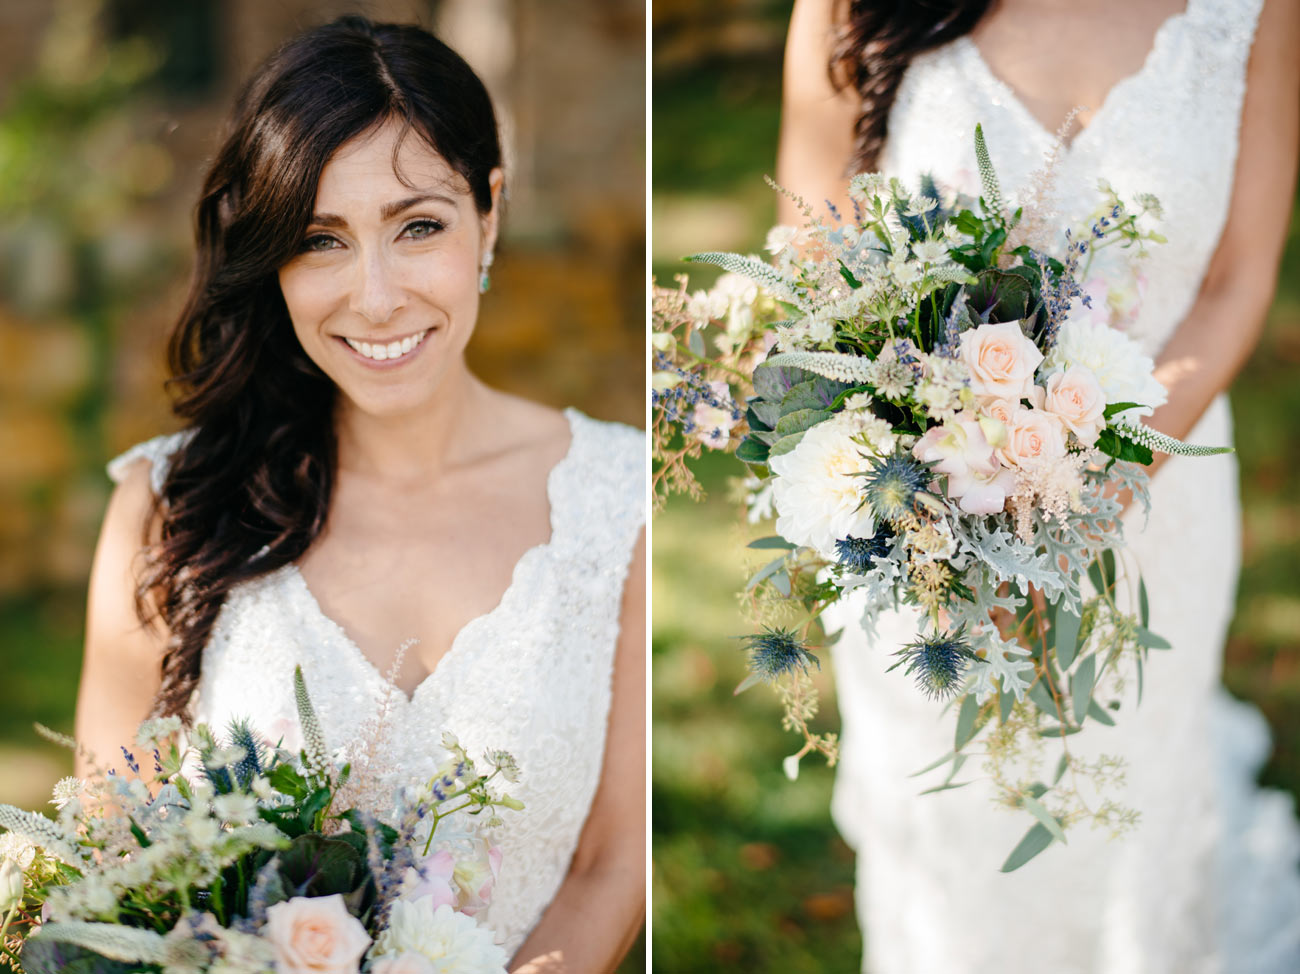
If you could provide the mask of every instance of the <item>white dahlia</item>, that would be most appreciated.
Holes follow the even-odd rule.
[[[504,949],[494,942],[490,929],[479,926],[475,920],[444,903],[434,908],[432,896],[413,901],[399,899],[393,905],[388,927],[380,935],[370,956],[373,962],[389,956],[395,969],[402,954],[417,954],[429,963],[426,970],[434,974],[503,974],[507,960]],[[408,958],[402,962],[402,969],[413,958]]]
[[[794,450],[771,459],[770,465],[774,474],[773,497],[778,516],[776,531],[792,543],[814,547],[825,557],[836,560],[835,541],[849,537],[870,538],[876,533],[873,514],[862,498],[860,473],[868,468],[867,449],[854,441],[854,435],[864,433],[864,424],[853,415],[844,412],[808,430]]]
[[[1106,403],[1133,402],[1141,404],[1143,408],[1129,411],[1124,416],[1148,416],[1167,399],[1166,389],[1153,377],[1154,363],[1132,338],[1100,322],[1079,317],[1071,317],[1062,326],[1057,343],[1047,357],[1041,371],[1042,377],[1066,371],[1069,367],[1079,365],[1087,367],[1095,376],[1105,395]]]

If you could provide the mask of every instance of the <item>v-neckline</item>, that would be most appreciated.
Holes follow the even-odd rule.
[[[1158,56],[1168,42],[1167,36],[1179,24],[1187,19],[1196,0],[1186,0],[1184,9],[1170,15],[1160,23],[1153,35],[1151,44],[1142,63],[1134,72],[1122,77],[1109,88],[1088,124],[1080,129],[1072,139],[1062,144],[1062,153],[1069,156],[1113,108],[1113,103],[1122,92],[1136,84],[1151,72]],[[1026,119],[1038,135],[1052,141],[1056,140],[1056,130],[1049,130],[1046,124],[1030,111],[1017,91],[994,71],[971,36],[967,34],[961,36],[956,43],[963,45],[968,56],[1009,105]]]
[[[497,602],[491,609],[468,620],[454,635],[448,648],[432,669],[408,694],[396,686],[394,696],[409,707],[413,705],[426,687],[432,685],[436,675],[444,671],[447,663],[463,651],[462,644],[467,634],[503,612],[518,587],[524,567],[555,546],[562,524],[559,514],[559,497],[556,486],[561,470],[571,463],[576,453],[578,434],[577,410],[567,407],[563,412],[569,425],[570,439],[566,452],[549,470],[546,481],[550,534],[546,540],[527,549],[514,564],[510,580]],[[381,684],[388,685],[385,676],[340,623],[325,613],[295,561],[285,567],[289,579],[301,600],[307,614],[335,636],[354,656],[361,666]]]

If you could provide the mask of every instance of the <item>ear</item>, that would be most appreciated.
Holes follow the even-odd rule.
[[[494,252],[498,236],[501,208],[504,186],[504,173],[502,167],[494,167],[489,174],[489,184],[492,204],[489,212],[481,218],[482,226],[483,254]]]

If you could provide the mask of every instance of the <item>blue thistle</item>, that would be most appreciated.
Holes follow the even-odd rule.
[[[238,747],[244,750],[246,756],[233,766],[233,776],[241,790],[248,790],[254,778],[263,773],[263,769],[268,759],[265,746],[246,718],[235,718],[230,721],[227,731],[230,746]]]
[[[750,676],[736,689],[736,694],[760,681],[773,682],[782,677],[807,672],[811,664],[820,670],[820,663],[817,657],[808,651],[794,631],[781,628],[764,627],[764,632],[744,637],[750,654],[749,659]]]
[[[953,696],[962,685],[962,679],[970,662],[977,658],[959,631],[926,639],[920,639],[903,647],[895,655],[901,657],[889,670],[906,663],[906,675],[915,675],[919,688],[933,699],[944,699]]]
[[[912,512],[916,494],[925,488],[930,478],[928,466],[903,453],[881,458],[872,458],[869,469],[861,474],[865,479],[863,490],[866,500],[875,514],[888,521],[895,521]]]
[[[895,535],[888,527],[881,527],[872,538],[866,539],[849,537],[835,542],[836,551],[840,565],[849,571],[858,574],[862,574],[870,570],[876,559],[887,557]]]

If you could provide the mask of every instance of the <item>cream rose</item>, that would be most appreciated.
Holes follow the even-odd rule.
[[[986,324],[962,333],[960,337],[960,356],[971,375],[971,389],[977,396],[1004,399],[1016,402],[1029,395],[1036,369],[1043,360],[1042,352],[1023,333],[1018,322],[1005,322],[996,324]]]
[[[1008,465],[1022,467],[1032,466],[1043,461],[1063,457],[1066,451],[1064,427],[1056,416],[1044,410],[1022,408],[1017,410],[1008,427],[1008,437],[1006,445],[997,451],[1000,458]]]
[[[261,935],[272,944],[276,956],[277,971],[281,974],[356,974],[362,957],[372,943],[363,925],[348,912],[340,894],[311,898],[297,897],[271,906],[267,911],[267,921]]]
[[[1072,366],[1064,372],[1052,374],[1048,379],[1044,404],[1045,410],[1059,418],[1066,428],[1072,431],[1083,445],[1093,446],[1105,424],[1104,413],[1106,402],[1105,395],[1094,374],[1085,366]]]

